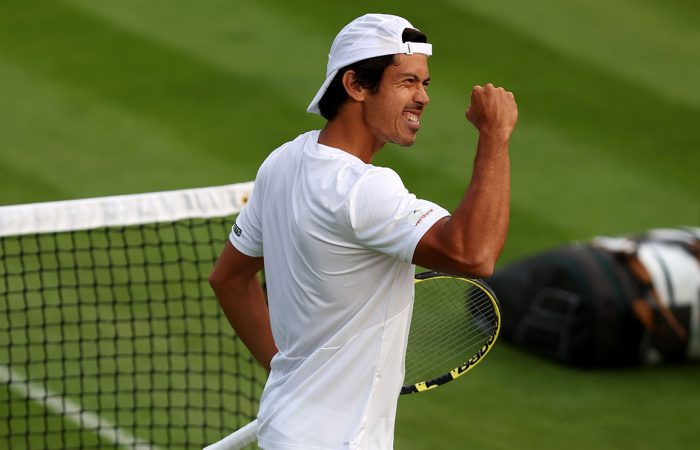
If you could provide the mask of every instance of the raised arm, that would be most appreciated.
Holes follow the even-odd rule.
[[[471,181],[465,194],[452,216],[441,219],[422,237],[414,253],[413,263],[427,268],[473,277],[485,277],[492,273],[497,259],[503,249],[509,224],[510,194],[510,164],[508,150],[510,137],[518,117],[517,106],[513,94],[489,84],[483,87],[475,85],[471,94],[471,103],[465,116],[480,132]]]
[[[232,327],[255,358],[266,370],[270,371],[270,361],[277,352],[277,348],[274,342],[271,330],[268,309],[257,274],[263,267],[263,258],[256,258],[245,255],[236,249],[231,243],[227,242],[209,278],[209,282],[218,298],[219,303]]]

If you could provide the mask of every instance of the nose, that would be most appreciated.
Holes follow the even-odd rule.
[[[423,105],[423,106],[427,105],[430,101],[430,99],[427,93],[426,86],[419,84],[417,89],[414,95],[414,101]]]

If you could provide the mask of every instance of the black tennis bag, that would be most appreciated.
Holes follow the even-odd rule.
[[[502,308],[502,325],[501,336],[512,343],[561,362],[579,366],[631,366],[650,360],[683,361],[691,352],[691,346],[698,341],[698,309],[700,305],[700,228],[671,234],[651,232],[641,236],[617,238],[599,238],[583,243],[572,243],[516,262],[498,270],[487,281],[494,289]],[[661,264],[654,263],[653,254],[661,254]]]

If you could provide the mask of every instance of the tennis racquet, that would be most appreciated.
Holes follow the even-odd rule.
[[[405,361],[405,379],[400,394],[407,394],[427,391],[460,377],[481,362],[496,342],[501,324],[500,306],[491,288],[484,281],[453,276],[438,272],[425,272],[415,276],[415,296]],[[220,441],[209,446],[204,450],[238,450],[256,440],[257,420],[255,420]]]

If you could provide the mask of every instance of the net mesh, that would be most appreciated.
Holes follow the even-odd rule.
[[[201,448],[254,419],[265,376],[228,325],[206,280],[230,229],[234,216],[223,217],[127,226],[105,227],[87,230],[0,237],[0,448],[25,449],[145,448],[182,449]]]

